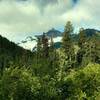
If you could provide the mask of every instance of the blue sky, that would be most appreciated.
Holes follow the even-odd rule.
[[[100,29],[100,7],[100,0],[61,0],[0,0],[0,34],[5,37],[6,37],[11,40],[17,42],[24,39],[26,36],[31,35],[37,34],[48,31],[50,29],[54,27],[55,28],[61,30],[63,30],[64,26],[65,25],[67,21],[71,20],[76,31],[80,28],[82,27],[87,28],[93,28]]]

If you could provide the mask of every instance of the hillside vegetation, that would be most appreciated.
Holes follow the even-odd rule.
[[[73,27],[72,22],[68,21],[65,26],[64,33],[63,31],[62,41],[59,47],[55,49],[55,45],[53,41],[53,36],[50,37],[50,43],[49,45],[48,39],[44,33],[41,37],[37,37],[37,44],[36,51],[33,53],[20,47],[6,39],[0,36],[0,100],[99,100],[100,98],[100,47],[99,42],[100,44],[100,39],[97,39],[97,35],[94,35],[90,37],[87,37],[85,32],[86,32],[82,27],[79,32],[77,41],[73,41],[71,37],[71,33],[73,33]]]

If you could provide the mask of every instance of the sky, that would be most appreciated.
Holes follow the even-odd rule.
[[[75,29],[76,30],[77,30],[82,27],[87,28],[91,28],[100,29],[100,0],[0,0],[0,35],[1,35],[7,38],[12,41],[17,42],[24,39],[25,37],[29,36],[33,36],[37,34],[41,34],[44,32],[46,32],[52,28],[55,28],[59,30],[63,31],[65,25],[67,21],[71,21]]]

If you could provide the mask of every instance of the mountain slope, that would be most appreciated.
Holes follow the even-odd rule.
[[[98,34],[96,33],[100,33],[100,31],[95,29],[85,29],[85,34],[86,32],[87,37],[90,37],[94,35],[96,35]],[[99,35],[100,35],[100,34],[99,34]]]
[[[4,66],[5,67],[9,67],[11,63],[16,63],[18,66],[18,63],[24,64],[25,65],[26,64],[25,61],[34,54],[30,53],[32,52],[28,50],[26,50],[23,48],[12,42],[5,38],[1,36],[0,37],[0,70],[2,70]]]

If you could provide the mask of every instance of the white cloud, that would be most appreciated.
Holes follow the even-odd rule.
[[[99,21],[100,15],[100,9],[99,11],[100,4],[100,0],[94,0],[96,1],[88,0],[80,0],[77,5],[74,9],[66,13],[65,12],[64,18],[66,15],[68,19],[72,20],[75,26],[79,28],[80,27],[90,28],[88,27],[92,28],[95,28],[100,29],[100,19]]]
[[[24,48],[32,51],[32,50],[36,45],[37,44],[36,41],[29,41],[26,43],[22,43],[18,45]]]
[[[29,41],[28,39],[26,43],[21,43],[18,45],[24,48],[32,51],[34,47],[38,46],[37,45],[37,43],[34,39],[34,41],[30,41],[30,38]],[[55,37],[57,38],[53,38],[54,43],[57,42],[61,42],[62,38],[63,37]],[[49,45],[50,43],[51,39],[50,41],[49,39]],[[34,38],[35,40],[35,37]]]
[[[90,0],[79,0],[75,7],[73,7],[73,3],[72,0],[44,0],[44,2],[40,2],[41,0],[2,0],[0,3],[0,34],[4,36],[13,41],[19,41],[19,40],[24,38],[28,35],[34,35],[34,34],[49,30],[49,29],[53,27],[57,28],[60,27],[64,27],[66,21],[71,20],[73,23],[75,27],[85,27],[96,28],[100,29],[100,19],[99,21],[100,15],[100,9],[99,11],[100,4],[100,0],[94,0],[96,1]],[[27,1],[25,2],[19,2],[20,1]],[[17,2],[15,1],[19,1]]]

